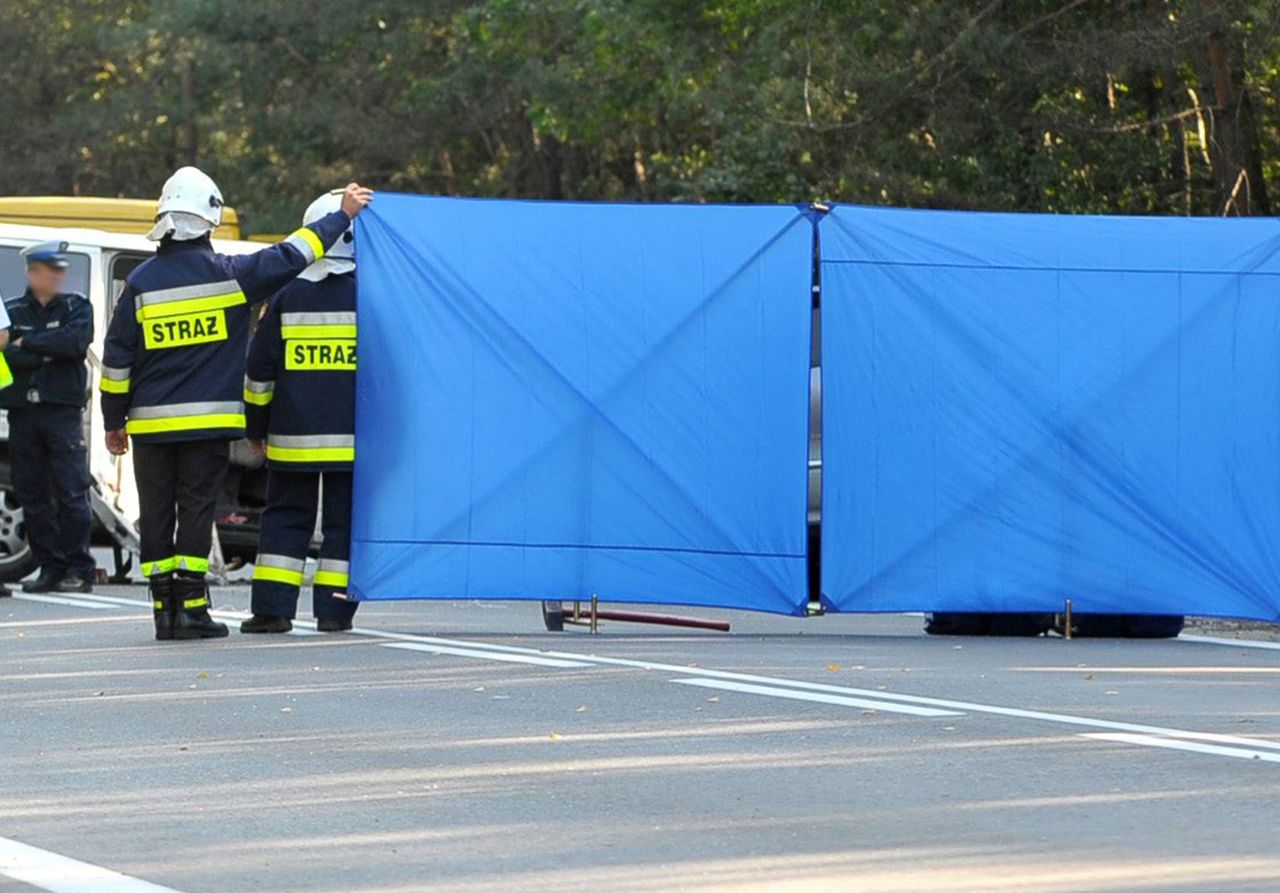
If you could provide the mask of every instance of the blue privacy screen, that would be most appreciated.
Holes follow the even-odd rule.
[[[352,564],[352,592],[359,598],[601,599],[803,612],[806,599],[806,427],[813,227],[805,213],[794,207],[654,206],[477,200],[382,194],[358,221],[359,339],[356,487]]]
[[[1068,596],[1080,611],[1209,614],[1280,621],[1280,225],[1269,219],[1142,219],[936,212],[840,207],[821,222],[824,380],[823,595],[828,608],[844,611],[1056,611]]]

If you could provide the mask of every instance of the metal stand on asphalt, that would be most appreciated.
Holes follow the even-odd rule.
[[[1073,626],[1073,617],[1072,600],[1067,598],[1064,605],[1063,626],[1063,635],[1066,640],[1072,640],[1074,631]]]
[[[600,609],[598,596],[592,595],[589,610],[584,611],[581,600],[575,600],[569,609],[560,601],[542,601],[542,610],[545,628],[549,631],[562,632],[566,625],[587,627],[591,634],[598,634],[600,621],[610,621],[659,625],[730,632],[730,622],[683,616]]]

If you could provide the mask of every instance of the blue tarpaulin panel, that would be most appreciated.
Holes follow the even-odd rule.
[[[743,608],[799,614],[806,601],[806,472],[812,223],[798,208],[615,205],[435,198],[382,194],[358,222],[360,324],[352,588],[358,598],[600,599]]]
[[[822,223],[824,436],[823,594],[829,608],[845,611],[1057,611],[1068,596],[1078,611],[1197,614],[1280,620],[1280,228],[1274,220],[1103,218],[909,211],[850,207],[837,209]]]

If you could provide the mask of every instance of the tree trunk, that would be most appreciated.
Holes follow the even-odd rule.
[[[1244,73],[1241,47],[1238,40],[1229,34],[1225,25],[1216,25],[1209,35],[1207,45],[1207,62],[1214,104],[1209,146],[1214,178],[1215,206],[1219,213],[1240,216],[1271,216],[1271,207],[1263,173],[1256,113]]]

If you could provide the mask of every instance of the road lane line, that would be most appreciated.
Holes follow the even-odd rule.
[[[1265,641],[1248,639],[1238,639],[1226,637],[1217,637],[1181,634],[1175,641],[1197,644],[1204,644],[1280,651],[1280,642]]]
[[[18,629],[34,627],[61,626],[69,626],[99,623],[111,623],[136,622],[144,617],[141,615],[129,615],[121,614],[110,616],[100,616],[65,618],[50,620],[12,621],[0,622],[0,629]]]
[[[75,597],[54,596],[41,594],[21,593],[14,593],[13,598],[20,600],[95,610],[115,610],[115,605],[99,603],[95,601],[85,600]]]
[[[83,862],[0,836],[0,875],[54,893],[180,893],[174,889],[145,881],[89,863]]]
[[[46,601],[94,610],[125,608],[150,609],[150,605],[144,601],[108,595],[91,595],[87,594],[54,597],[50,596],[18,595],[19,599]],[[289,636],[320,636],[325,634],[316,630],[314,620],[294,620]],[[211,616],[223,620],[245,620],[251,617],[251,613],[246,610],[239,610],[215,608],[209,612]],[[150,617],[149,611],[144,617]]]
[[[682,676],[724,680],[898,703],[969,713],[977,713],[1117,732],[1150,735],[1229,746],[1280,751],[1280,742],[1221,734],[1180,729],[965,701],[905,694],[750,674],[683,666],[659,662],[605,656],[445,638],[356,627],[350,634],[371,638],[463,649],[475,655],[486,652],[567,661],[574,667],[593,664],[654,671]],[[110,599],[122,604],[137,605],[138,600]],[[246,616],[239,612],[217,612]],[[1240,644],[1235,640],[1225,640],[1230,644]],[[1199,638],[1183,637],[1195,642]]]
[[[1143,746],[1201,753],[1244,759],[1280,763],[1280,753],[1270,752],[1239,747],[1231,747],[1158,736],[1122,733],[1083,733],[1081,737],[1099,740]]]
[[[792,689],[741,683],[723,680],[692,678],[679,678],[670,680],[674,683],[711,689],[763,695],[794,700],[854,707],[869,710],[892,712],[932,718],[962,716],[962,713],[894,703],[881,700],[864,699]]]
[[[404,642],[382,643],[380,647],[415,651],[433,654],[476,658],[486,660],[559,668],[579,668],[595,666],[586,662],[535,656],[509,654],[478,649]]]

